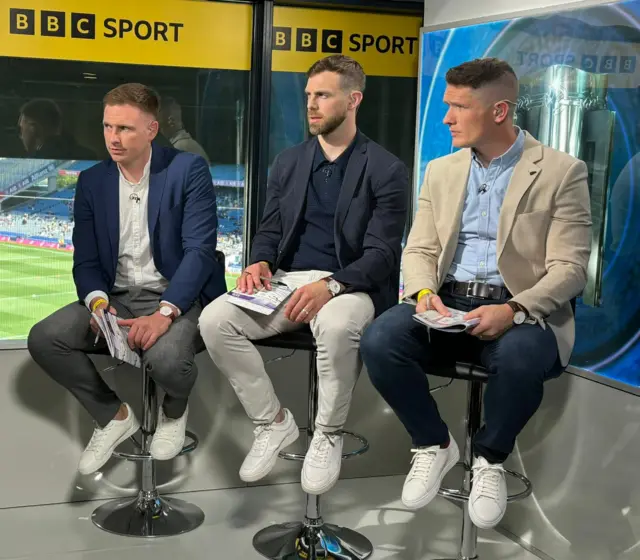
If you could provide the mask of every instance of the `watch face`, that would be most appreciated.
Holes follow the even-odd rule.
[[[519,325],[524,323],[526,319],[526,314],[522,311],[517,311],[514,315],[513,320],[516,325]]]
[[[328,288],[329,290],[334,296],[339,294],[340,292],[340,285],[334,280],[330,280],[328,283]]]
[[[165,306],[164,306],[160,308],[160,314],[166,317],[170,317],[172,315],[172,311],[169,307]]]

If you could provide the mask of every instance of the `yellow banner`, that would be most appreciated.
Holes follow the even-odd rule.
[[[215,2],[175,0],[111,0],[102,2],[75,0],[7,0],[0,11],[0,56],[152,65],[217,69],[250,70],[251,60],[252,9],[250,5]]]
[[[361,63],[367,75],[406,77],[416,77],[418,72],[418,61],[419,31],[422,21],[421,17],[298,8],[276,7],[274,11],[274,23],[272,51],[273,58],[272,67],[274,71],[306,72],[317,59],[334,54],[344,54],[352,57]]]

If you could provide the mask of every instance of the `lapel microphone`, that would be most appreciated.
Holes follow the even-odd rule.
[[[332,174],[332,166],[327,166],[323,167],[322,171],[325,175],[326,178],[329,178]]]
[[[483,184],[479,187],[478,192],[479,194],[483,194],[487,192],[488,189],[487,184]]]
[[[136,193],[132,193],[129,197],[129,199],[134,201],[137,203],[141,202],[140,201],[140,197]]]

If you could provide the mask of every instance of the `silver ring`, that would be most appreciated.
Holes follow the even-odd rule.
[[[303,309],[302,312],[303,313],[306,315],[310,313],[309,312],[307,309]]]

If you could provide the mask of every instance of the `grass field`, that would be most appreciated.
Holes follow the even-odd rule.
[[[25,339],[32,325],[61,307],[75,300],[76,294],[71,272],[72,264],[72,254],[68,252],[0,243],[0,340],[16,340]],[[235,285],[235,276],[227,275],[227,285]]]

